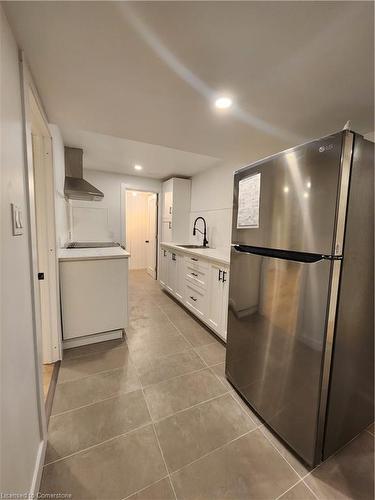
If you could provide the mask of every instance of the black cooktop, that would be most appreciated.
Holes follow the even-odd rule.
[[[115,247],[120,246],[120,244],[115,242],[72,242],[68,244],[67,244],[66,248],[70,249],[75,248],[100,248]]]

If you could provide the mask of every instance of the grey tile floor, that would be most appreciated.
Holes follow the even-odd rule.
[[[343,499],[372,500],[374,495],[373,473],[374,431],[373,426],[356,438],[338,453],[316,469],[310,471],[276,439],[237,395],[224,377],[225,348],[215,337],[159,288],[158,284],[142,271],[132,271],[129,280],[130,322],[125,342],[113,341],[66,351],[61,367],[49,428],[49,438],[41,486],[41,493],[70,493],[74,499],[191,500],[243,500],[247,499],[320,500]]]

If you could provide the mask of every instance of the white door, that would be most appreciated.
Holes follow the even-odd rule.
[[[59,348],[57,341],[59,335],[57,322],[58,318],[57,302],[53,300],[55,296],[52,292],[57,289],[57,274],[55,249],[51,243],[55,244],[55,231],[48,219],[50,215],[50,209],[53,205],[53,176],[51,159],[52,155],[52,147],[51,138],[35,134],[32,134],[34,177],[35,210],[36,220],[37,250],[38,278],[40,299],[43,358],[43,363],[50,363],[59,359]]]
[[[209,285],[209,296],[208,319],[208,323],[215,331],[219,332],[220,330],[222,319],[223,295],[223,284],[222,280],[223,272],[221,267],[213,264],[210,266]]]
[[[150,194],[147,201],[147,226],[146,247],[147,273],[154,279],[156,279],[156,249],[157,227],[157,194]]]

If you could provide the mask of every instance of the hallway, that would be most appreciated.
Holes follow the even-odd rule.
[[[113,341],[66,351],[61,365],[49,429],[49,439],[41,488],[42,493],[69,493],[75,499],[128,499],[136,500],[202,499],[293,499],[298,500],[344,498],[372,499],[373,429],[363,433],[340,452],[311,473],[268,431],[231,388],[224,375],[225,348],[215,337],[161,290],[158,284],[143,271],[131,271],[129,279],[129,300],[130,320],[126,342]]]

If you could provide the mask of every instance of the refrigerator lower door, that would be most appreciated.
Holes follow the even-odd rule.
[[[316,256],[301,255],[302,261],[290,260],[260,254],[238,252],[233,247],[231,258],[226,369],[227,377],[244,398],[276,433],[307,463],[312,465],[315,459],[322,366],[325,346],[325,331],[332,261]],[[290,257],[296,259],[296,254]]]

